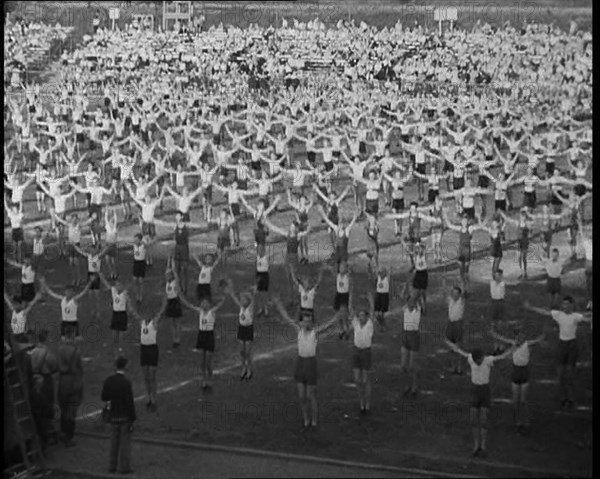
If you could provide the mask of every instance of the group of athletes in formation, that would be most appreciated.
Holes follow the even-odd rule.
[[[252,380],[253,322],[276,311],[276,317],[297,329],[298,357],[294,373],[303,414],[303,428],[317,427],[317,337],[333,333],[354,343],[352,365],[362,415],[371,412],[371,348],[375,329],[387,330],[386,318],[402,315],[401,369],[411,377],[404,396],[418,395],[416,356],[420,348],[419,325],[427,310],[428,265],[454,259],[460,263],[460,283],[448,289],[447,347],[457,354],[450,371],[462,375],[463,356],[469,364],[473,389],[474,455],[485,454],[491,364],[511,356],[514,366],[512,379],[517,429],[524,433],[529,425],[526,396],[529,379],[530,347],[544,338],[527,338],[522,331],[510,331],[503,325],[505,288],[501,263],[506,243],[505,227],[516,232],[521,279],[527,279],[530,240],[540,233],[550,308],[526,307],[551,316],[560,328],[558,357],[562,407],[573,407],[573,370],[577,361],[577,324],[591,319],[591,234],[583,222],[586,199],[590,197],[591,121],[573,118],[570,112],[520,104],[489,89],[483,98],[412,96],[374,81],[364,90],[337,84],[302,87],[303,95],[248,97],[246,102],[184,87],[165,91],[163,82],[179,72],[140,66],[138,74],[148,73],[130,99],[108,86],[100,103],[91,106],[82,89],[92,76],[93,63],[75,63],[79,83],[70,78],[60,84],[62,100],[48,106],[33,87],[20,99],[5,95],[5,131],[11,131],[5,144],[5,213],[11,229],[12,247],[5,255],[7,264],[21,271],[21,294],[4,294],[15,339],[26,340],[30,310],[47,296],[61,302],[61,335],[72,338],[80,335],[80,299],[90,296],[88,317],[98,321],[103,287],[111,293],[113,314],[110,324],[116,349],[121,350],[121,337],[134,317],[139,322],[141,355],[150,412],[156,410],[159,321],[168,318],[172,327],[172,353],[180,347],[183,308],[192,309],[199,317],[195,349],[201,353],[201,388],[212,388],[214,332],[219,310],[229,297],[239,308],[240,380]],[[490,307],[494,354],[465,350],[462,340],[474,233],[479,230],[489,233],[491,258]],[[566,262],[553,243],[553,234],[566,225],[573,258],[579,249],[585,251],[588,313],[575,313],[573,297],[561,297],[561,276]],[[152,266],[156,227],[172,229],[173,247],[166,264],[163,305],[150,316],[140,314],[147,268]],[[390,299],[392,268],[379,263],[381,225],[390,222],[412,263],[398,305]],[[216,271],[241,244],[240,231],[248,217],[254,233],[256,283],[238,286]],[[283,304],[269,283],[269,241],[274,235],[284,238],[291,304]],[[308,267],[311,236],[322,224],[328,229],[333,253],[314,276]],[[370,286],[354,285],[349,240],[363,228]],[[49,237],[60,261],[68,262],[73,281],[61,293],[51,286],[44,269],[48,263]],[[335,278],[334,316],[325,321],[314,316],[315,294],[328,273]],[[197,255],[189,245],[192,229],[215,230],[216,252]],[[125,247],[133,255],[131,290],[118,267]],[[453,231],[458,235],[458,257],[444,258],[442,240]],[[286,202],[294,217],[288,224],[277,224],[274,218]],[[174,199],[177,211],[171,221],[159,216],[168,198]],[[24,211],[25,193],[35,189],[35,206]],[[189,288],[190,264],[198,269],[195,291]],[[35,212],[50,220],[46,228],[31,222]],[[133,222],[141,227],[131,238],[122,230]],[[347,103],[331,92],[339,88],[351,98]],[[346,218],[344,204],[350,202],[355,215]],[[416,196],[404,190],[415,183]],[[31,244],[23,231],[33,229]],[[523,184],[523,202],[515,200]],[[578,100],[567,95],[563,100],[576,104]]]

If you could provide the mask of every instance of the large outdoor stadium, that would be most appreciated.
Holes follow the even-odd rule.
[[[5,478],[58,477],[220,478],[225,477],[583,477],[592,476],[592,1],[436,2],[380,0],[372,2],[4,2]]]

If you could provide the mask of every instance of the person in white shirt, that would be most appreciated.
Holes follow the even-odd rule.
[[[578,327],[580,323],[584,322],[591,323],[592,317],[590,312],[583,314],[574,311],[574,302],[572,297],[568,295],[563,297],[562,310],[552,309],[547,309],[531,306],[528,301],[524,304],[526,308],[537,313],[551,316],[554,321],[558,324],[559,330],[559,336],[557,356],[558,364],[559,393],[561,397],[561,406],[564,408],[574,407],[573,392],[574,387],[573,380],[574,369],[577,363],[578,357],[578,349],[576,337]]]
[[[525,434],[529,426],[529,417],[528,410],[527,395],[529,384],[529,377],[530,347],[541,342],[545,337],[544,333],[532,340],[526,340],[523,332],[520,328],[515,331],[515,339],[509,339],[492,330],[490,331],[490,335],[496,339],[511,345],[514,348],[512,354],[513,366],[512,379],[512,400],[515,411],[515,420],[518,434]]]
[[[295,269],[291,271],[291,276],[292,282],[300,296],[300,307],[299,316],[300,320],[306,315],[314,319],[314,301],[316,294],[324,273],[329,268],[325,265],[323,265],[320,270],[316,280],[312,277],[309,276],[297,277]]]
[[[41,273],[43,273],[45,250],[45,241],[48,237],[43,235],[43,231],[41,227],[37,226],[34,229],[34,236],[32,239],[32,264],[35,269]]]
[[[547,276],[547,292],[549,296],[550,304],[550,308],[557,308],[559,305],[559,299],[561,292],[561,276],[564,265],[563,261],[559,259],[559,251],[557,248],[553,248],[549,257],[546,258],[544,262],[544,266]]]
[[[446,339],[452,343],[458,345],[462,344],[464,325],[464,315],[466,299],[466,294],[463,283],[452,287],[449,292],[447,297],[448,307],[448,320],[446,330]],[[460,356],[451,358],[450,374],[462,375],[462,371],[463,362]],[[445,278],[443,278],[444,283],[445,285]]]
[[[218,255],[208,254],[205,255],[201,261],[197,254],[192,254],[192,257],[200,269],[199,271],[198,280],[196,291],[198,301],[201,302],[206,299],[212,303],[212,291],[211,287],[213,271],[220,262],[222,257]]]
[[[208,298],[201,299],[200,306],[196,306],[187,300],[185,296],[180,295],[181,302],[186,307],[195,311],[199,314],[199,326],[196,344],[194,351],[202,354],[201,369],[202,374],[201,383],[202,390],[212,387],[212,376],[213,372],[212,363],[212,358],[215,348],[215,343],[214,328],[216,320],[216,314],[225,302],[226,295],[217,303],[213,303]],[[227,286],[223,291],[227,294]]]
[[[78,317],[78,302],[88,291],[91,285],[91,281],[87,283],[84,289],[79,294],[75,295],[74,290],[70,285],[65,288],[65,294],[63,295],[58,294],[48,287],[47,283],[45,278],[41,278],[41,282],[46,292],[53,298],[61,302],[61,312],[62,316],[61,329],[61,337],[64,338],[68,326],[74,326],[75,330],[75,334],[77,338],[81,339]]]
[[[156,229],[154,221],[154,217],[156,209],[163,199],[166,190],[163,187],[158,197],[153,201],[148,194],[142,202],[133,197],[134,201],[138,204],[141,209],[141,219],[142,233],[143,237],[147,238],[146,257],[146,262],[150,267],[153,263],[153,257],[151,253],[151,243],[156,236]]]
[[[148,400],[146,404],[146,410],[154,413],[157,409],[156,399],[157,395],[156,371],[158,366],[159,352],[157,340],[157,334],[160,319],[165,310],[168,298],[164,297],[159,311],[151,318],[142,318],[137,311],[127,304],[128,309],[139,322],[140,328],[140,363],[143,373]],[[117,281],[114,288],[119,288],[126,293],[121,284]],[[115,293],[113,289],[113,298]]]
[[[100,311],[99,298],[98,296],[101,280],[100,280],[101,264],[102,257],[107,253],[108,247],[102,249],[99,243],[95,244],[91,244],[86,250],[84,250],[74,244],[73,247],[76,252],[87,259],[87,279],[90,284],[90,289],[93,300],[93,304],[91,313],[95,317],[100,317]]]
[[[23,205],[22,201],[18,206],[9,206],[5,196],[4,203],[6,212],[12,228],[12,239],[14,243],[14,247],[15,261],[20,262],[23,255],[22,248],[23,250],[23,243],[24,237],[22,223],[24,218],[23,211]]]
[[[56,221],[67,227],[67,236],[66,247],[70,269],[76,286],[80,284],[81,279],[80,274],[80,256],[75,248],[81,245],[82,228],[88,225],[93,220],[89,217],[85,222],[80,223],[78,214],[72,214],[69,222],[66,221],[59,217],[56,217]]]
[[[505,304],[506,284],[503,279],[503,269],[497,269],[492,274],[492,279],[490,282],[491,310],[491,322],[492,328],[496,329],[499,327],[499,323],[504,320]],[[494,353],[501,352],[501,346],[497,341],[494,345]]]
[[[256,294],[257,316],[262,314],[266,317],[270,316],[268,306],[269,302],[268,298],[269,288],[269,254],[264,244],[262,244],[257,246],[256,261]]]
[[[122,350],[120,343],[120,332],[126,332],[128,328],[128,318],[127,313],[130,308],[129,295],[123,284],[119,279],[115,279],[112,285],[108,282],[102,273],[100,272],[98,276],[103,285],[110,291],[112,299],[112,316],[110,324],[110,328],[113,332],[113,343],[120,353]]]
[[[181,339],[181,323],[182,311],[180,299],[179,300],[180,289],[177,278],[174,273],[173,263],[173,259],[169,258],[167,262],[167,268],[165,272],[165,294],[166,300],[165,313],[165,317],[171,319],[172,333],[172,340],[173,340],[171,352],[175,351],[179,348]]]
[[[136,300],[138,304],[141,304],[143,296],[143,286],[146,270],[146,265],[147,243],[141,234],[139,233],[134,236],[134,241],[132,245],[133,249],[133,276],[136,293]]]
[[[241,382],[244,379],[249,381],[253,376],[252,347],[254,335],[255,301],[258,288],[254,286],[250,292],[241,293],[238,297],[235,293],[229,280],[228,285],[228,290],[229,294],[240,310],[239,315],[237,338],[241,345],[240,355],[242,364],[241,365],[242,369],[240,377]]]
[[[455,344],[446,339],[445,344],[453,351],[467,359],[471,370],[471,382],[473,385],[473,398],[471,404],[470,417],[472,426],[474,443],[473,456],[478,457],[484,457],[486,453],[487,431],[488,427],[487,422],[488,411],[490,407],[491,399],[490,384],[490,374],[492,365],[497,362],[506,358],[513,352],[513,348],[509,349],[499,356],[486,356],[481,349],[477,348],[470,353],[467,353]]]
[[[352,364],[353,374],[359,397],[361,414],[370,414],[371,392],[371,385],[369,375],[372,363],[372,359],[371,348],[374,331],[373,314],[374,304],[371,296],[369,296],[370,310],[360,310],[357,315],[350,313],[351,318],[350,327],[353,331],[353,337],[354,347],[352,359]]]
[[[340,339],[344,338],[349,339],[349,332],[350,326],[348,321],[349,317],[349,308],[352,285],[351,280],[350,269],[347,262],[340,263],[336,277],[336,291],[333,308],[335,312],[335,316],[339,324],[340,329],[339,334]]]
[[[10,327],[15,340],[19,342],[28,342],[27,335],[28,331],[27,324],[27,316],[37,302],[41,299],[43,294],[41,291],[36,294],[32,301],[23,301],[22,297],[15,297],[11,299],[5,288],[4,293],[4,299],[11,315]]]
[[[417,379],[416,355],[420,349],[420,334],[419,329],[424,307],[424,299],[420,292],[410,289],[408,283],[405,283],[402,295],[404,302],[401,306],[403,327],[401,351],[401,361],[400,368],[401,372],[408,372],[411,377],[411,384],[405,388],[403,395],[405,397],[409,396],[416,397],[418,392]]]
[[[310,427],[317,428],[318,409],[316,395],[317,373],[317,348],[318,334],[335,325],[335,317],[316,328],[314,318],[310,313],[302,314],[299,322],[292,319],[287,312],[279,298],[275,298],[274,303],[277,307],[283,320],[297,331],[298,356],[294,376],[303,415],[303,423],[302,432]]]
[[[592,289],[593,271],[593,259],[592,261],[593,251],[592,228],[584,227],[580,216],[579,219],[579,231],[584,252],[585,264],[586,288],[588,300],[586,308],[590,312],[592,308],[593,287]]]
[[[6,261],[9,265],[13,266],[21,270],[21,300],[26,303],[32,301],[34,298],[36,293],[35,288],[35,283],[37,270],[34,266],[30,257],[25,257],[22,264],[8,259]]]

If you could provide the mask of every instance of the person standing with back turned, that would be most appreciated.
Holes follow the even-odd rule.
[[[120,474],[130,474],[134,472],[130,466],[131,435],[133,431],[133,424],[136,419],[136,414],[131,381],[125,377],[128,360],[120,355],[115,361],[116,372],[105,380],[100,399],[105,402],[110,411],[109,419],[112,429],[110,449],[110,459],[109,472],[114,474],[117,470],[117,464],[120,463]]]

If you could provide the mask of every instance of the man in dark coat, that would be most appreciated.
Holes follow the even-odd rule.
[[[109,473],[117,472],[117,465],[120,465],[120,472],[126,474],[135,472],[130,468],[131,436],[136,416],[134,399],[131,382],[125,376],[128,360],[121,356],[116,359],[116,372],[104,381],[101,398],[109,409],[109,419],[112,429],[110,450]]]
[[[31,363],[33,378],[32,400],[31,404],[40,439],[42,450],[45,450],[54,431],[52,424],[54,416],[54,381],[53,376],[57,371],[57,361],[55,356],[46,344],[48,333],[45,329],[38,332],[38,341],[34,348],[29,352]]]
[[[58,401],[61,412],[60,427],[62,438],[66,447],[70,447],[74,446],[73,438],[75,431],[77,409],[81,405],[83,397],[83,367],[81,354],[78,346],[75,341],[75,328],[70,326],[65,329],[65,337],[61,342],[58,349],[58,368],[59,372],[58,393]]]

